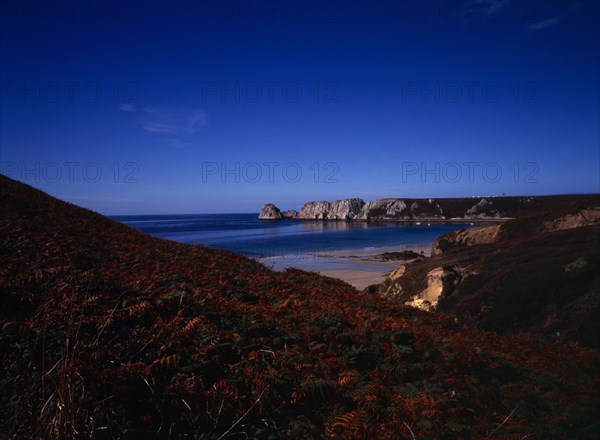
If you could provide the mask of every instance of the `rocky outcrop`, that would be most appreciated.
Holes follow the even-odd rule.
[[[600,223],[600,207],[590,207],[565,215],[554,215],[550,213],[544,215],[545,220],[541,220],[535,217],[526,217],[513,220],[507,223],[498,224],[482,227],[457,230],[441,236],[433,242],[431,255],[438,255],[453,249],[493,243],[506,239],[528,236],[593,225]]]
[[[259,214],[259,220],[269,220],[292,219],[298,219],[299,213],[295,210],[291,209],[286,211],[282,213],[278,207],[273,204],[269,203],[263,206]]]
[[[427,273],[427,287],[421,292],[404,303],[407,305],[415,307],[425,310],[430,311],[435,310],[441,297],[450,295],[456,288],[459,284],[462,278],[460,274],[452,267],[437,267]]]
[[[364,200],[357,198],[350,198],[352,199],[338,200],[332,202],[331,207],[331,211],[328,216],[328,219],[343,220],[354,220],[361,211],[365,204]]]
[[[386,206],[386,215],[391,216],[396,216],[402,213],[406,208],[406,203],[402,200],[396,200]]]
[[[304,205],[298,216],[299,219],[313,220],[317,219],[338,220],[355,220],[365,204],[364,200],[357,198],[353,198],[351,199],[338,200],[331,202],[323,201],[309,202]]]
[[[299,219],[309,220],[322,219],[326,219],[329,212],[331,208],[331,204],[326,201],[316,201],[310,202],[304,204],[298,216]]]
[[[465,212],[464,218],[473,219],[491,219],[489,218],[497,219],[502,217],[501,213],[493,207],[493,201],[489,201],[484,198]]]
[[[386,280],[379,285],[377,292],[382,296],[388,298],[396,298],[401,295],[404,291],[401,283],[397,282],[405,273],[406,265],[401,265],[396,269],[388,276]]]
[[[331,202],[325,201],[315,201],[306,203],[298,215],[297,219],[308,220],[342,220],[365,221],[389,221],[444,220],[443,212],[438,203],[431,199],[423,201],[407,201],[403,199],[380,199],[366,203],[361,198],[351,198]]]
[[[597,318],[600,308],[600,256],[598,252],[600,236],[600,208],[596,207],[596,199],[586,205],[576,204],[548,209],[491,226],[455,231],[439,238],[433,248],[431,257],[405,263],[386,278],[373,293],[392,299],[398,303],[454,315],[459,321],[476,325],[484,329],[502,332],[520,332],[525,330],[554,337],[558,335],[595,347],[600,347],[600,323]]]
[[[496,242],[498,239],[501,225],[498,224],[476,228],[462,229],[443,235],[434,241],[432,248],[431,255],[437,255],[442,253],[449,249],[460,247],[471,246]]]
[[[274,204],[268,203],[263,206],[261,210],[258,218],[261,220],[278,220],[284,218],[280,210]]]
[[[386,252],[372,256],[363,260],[384,261],[408,261],[418,259],[424,259],[426,255],[418,253],[411,250],[406,250],[402,251],[398,251]]]
[[[413,222],[474,221],[481,222],[485,221],[496,222],[526,215],[548,209],[561,209],[568,203],[587,203],[598,200],[598,195],[566,195],[564,196],[515,197],[488,197],[432,199],[384,198],[366,202],[359,198],[354,198],[331,201],[313,201],[305,203],[299,213],[293,210],[285,211],[280,217],[273,211],[274,205],[268,203],[263,209],[271,205],[267,217],[258,217],[266,219],[337,220],[379,222]],[[581,223],[585,220],[569,218],[564,222],[576,224]],[[598,213],[590,212],[592,216]]]
[[[283,213],[283,217],[287,219],[297,219],[299,215],[298,211],[291,209],[284,212]]]
[[[600,223],[600,206],[588,209],[584,209],[576,213],[568,215],[544,222],[544,226],[547,231],[552,232],[560,230],[570,229]]]
[[[443,212],[439,204],[432,199],[424,199],[424,200],[385,198],[366,203],[361,211],[356,218],[356,220],[369,221],[412,221],[423,220],[436,221],[445,219]]]

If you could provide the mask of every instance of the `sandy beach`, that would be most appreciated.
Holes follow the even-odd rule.
[[[318,271],[321,275],[341,279],[351,285],[360,290],[361,290],[372,284],[377,284],[382,282],[393,270],[397,268],[399,264],[396,264],[387,270],[375,271],[371,270],[351,269],[338,269]]]
[[[429,242],[408,248],[404,246],[393,246],[370,249],[356,249],[316,254],[308,254],[279,256],[259,259],[262,263],[275,270],[284,270],[289,267],[316,272],[326,276],[341,279],[360,290],[372,284],[380,283],[394,270],[408,261],[401,259],[392,259],[387,261],[381,258],[381,254],[411,250],[429,257],[431,245]]]

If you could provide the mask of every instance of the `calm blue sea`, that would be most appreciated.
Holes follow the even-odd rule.
[[[190,244],[202,244],[234,251],[252,257],[267,258],[281,256],[315,254],[324,255],[350,251],[358,253],[410,249],[419,250],[428,249],[435,238],[447,232],[468,226],[464,224],[428,224],[416,225],[390,224],[369,224],[361,222],[284,220],[280,221],[261,221],[257,219],[258,213],[245,214],[162,215],[113,216],[114,219],[154,236]]]

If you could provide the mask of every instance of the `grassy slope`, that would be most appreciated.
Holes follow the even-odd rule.
[[[242,432],[257,438],[316,438],[327,435],[343,438],[410,438],[412,430],[417,438],[520,438],[527,435],[540,438],[591,438],[598,433],[598,353],[567,342],[543,343],[526,336],[503,337],[457,325],[452,319],[400,307],[393,302],[358,292],[343,282],[296,270],[278,274],[240,255],[210,248],[189,246],[153,238],[94,213],[57,200],[0,175],[0,313],[2,368],[0,375],[0,437],[211,438]]]
[[[454,291],[448,296],[441,298],[438,309],[456,316],[465,321],[485,329],[504,332],[517,332],[530,330],[549,335],[559,334],[600,349],[600,323],[597,318],[600,313],[600,225],[595,225],[550,233],[543,230],[543,222],[577,212],[591,204],[599,203],[596,199],[583,204],[577,203],[512,220],[501,225],[499,235],[501,239],[495,243],[469,247],[454,245],[442,254],[423,261],[409,264],[403,277],[397,281],[402,285],[404,292],[398,299],[402,302],[425,288],[427,273],[437,267],[460,268],[467,273]],[[388,289],[389,280],[381,289]]]

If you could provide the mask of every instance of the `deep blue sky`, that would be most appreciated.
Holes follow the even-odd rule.
[[[1,42],[0,148],[2,172],[61,198],[109,214],[229,212],[257,212],[264,202],[274,202],[282,208],[300,208],[306,200],[354,197],[434,197],[599,192],[600,98],[600,1],[523,1],[517,0],[310,2],[186,2],[50,1],[38,2],[7,0],[0,6]]]

